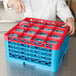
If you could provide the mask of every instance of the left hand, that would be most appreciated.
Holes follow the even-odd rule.
[[[69,17],[71,18],[67,18],[66,23],[64,26],[65,28],[65,26],[69,26],[70,28],[68,33],[70,36],[74,34],[75,29],[74,24],[75,23],[73,18]]]

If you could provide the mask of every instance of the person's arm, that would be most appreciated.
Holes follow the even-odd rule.
[[[57,5],[57,12],[58,18],[59,16],[61,20],[67,23],[63,26],[70,26],[69,34],[71,35],[74,34],[74,18],[69,8],[65,2],[64,0],[58,0]]]
[[[9,9],[14,7],[15,10],[17,14],[22,13],[20,12],[25,12],[25,6],[21,0],[4,0],[4,3],[5,9]]]

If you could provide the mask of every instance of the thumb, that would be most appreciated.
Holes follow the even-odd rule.
[[[67,23],[62,26],[63,27],[65,27],[69,25]]]

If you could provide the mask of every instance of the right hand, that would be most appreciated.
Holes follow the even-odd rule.
[[[13,5],[17,14],[24,12],[25,12],[25,6],[22,2],[21,0],[9,0],[8,4],[7,4],[9,9],[10,8],[11,8]]]

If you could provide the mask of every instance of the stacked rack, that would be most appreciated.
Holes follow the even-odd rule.
[[[35,67],[51,71],[56,72],[58,69],[62,61],[63,57],[65,54],[68,48],[69,38],[69,36],[67,34],[69,29],[68,25],[67,27],[63,27],[61,26],[65,24],[65,23],[53,21],[40,19],[32,18],[26,18],[20,22],[10,30],[6,33],[5,32],[5,36],[4,39],[5,37],[6,57],[8,61],[10,61],[23,64],[25,63],[27,66],[27,64],[30,65],[35,66]]]

